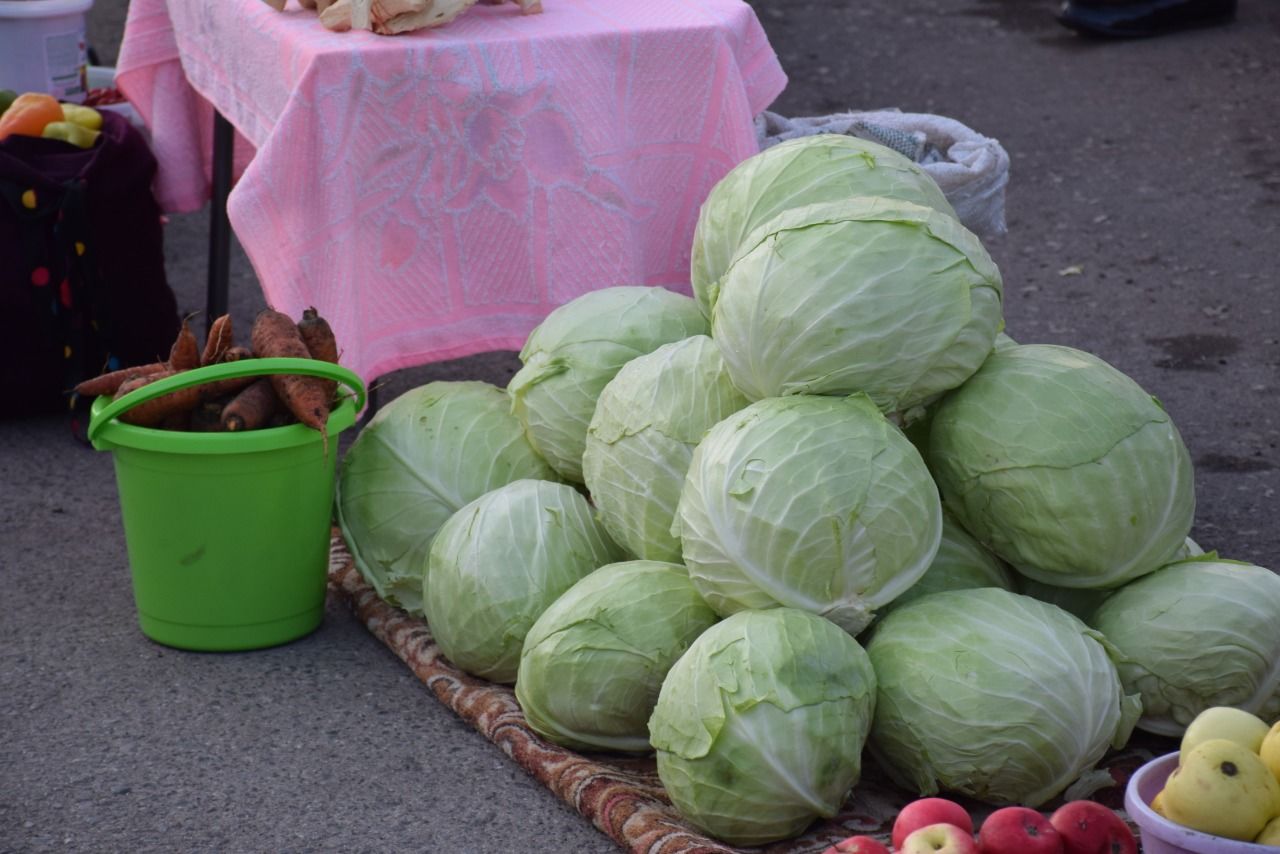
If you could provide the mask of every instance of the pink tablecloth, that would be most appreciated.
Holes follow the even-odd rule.
[[[691,239],[699,206],[716,180],[758,148],[751,119],[780,93],[787,80],[752,9],[740,0],[544,0],[545,13],[523,17],[517,5],[475,6],[445,28],[396,37],[329,32],[292,1],[283,14],[256,0],[131,0],[116,79],[148,124],[161,168],[156,191],[167,211],[197,210],[208,198],[212,103],[241,134],[229,216],[272,306],[296,316],[313,304],[334,324],[345,363],[367,380],[394,369],[495,349],[518,349],[531,328],[554,307],[592,289],[619,284],[653,284],[687,291]]]

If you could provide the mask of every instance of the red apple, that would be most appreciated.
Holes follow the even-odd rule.
[[[892,844],[895,849],[901,849],[903,842],[908,835],[915,830],[931,824],[944,823],[953,825],[972,835],[974,829],[970,815],[964,807],[953,801],[938,797],[929,797],[916,800],[903,807],[896,817],[891,834]]]
[[[950,823],[936,823],[919,828],[907,835],[898,851],[898,854],[978,854],[979,850],[972,834]]]
[[[1047,816],[1032,808],[1020,806],[1009,806],[995,810],[983,821],[978,834],[978,847],[980,854],[1064,854],[1063,843],[1059,833]]]
[[[1097,802],[1086,800],[1075,800],[1062,805],[1049,818],[1062,839],[1064,854],[1138,854],[1137,839],[1125,821],[1111,809]]]
[[[858,835],[847,838],[824,850],[821,854],[891,854],[890,849],[873,837],[864,835]]]

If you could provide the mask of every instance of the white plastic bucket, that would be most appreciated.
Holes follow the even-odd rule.
[[[81,102],[86,94],[87,47],[86,36],[86,16],[94,0],[0,0],[0,89],[10,89],[19,92],[44,92],[64,101]]]

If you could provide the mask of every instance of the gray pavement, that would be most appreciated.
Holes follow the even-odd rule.
[[[888,106],[949,116],[1001,141],[1012,156],[1008,235],[986,244],[1005,275],[1008,332],[1019,341],[1061,343],[1089,349],[1123,370],[1160,398],[1181,430],[1196,463],[1197,541],[1230,557],[1280,568],[1280,273],[1280,3],[1244,0],[1232,25],[1131,43],[1086,43],[1053,23],[1054,0],[756,0],[755,7],[792,81],[773,109],[791,117]],[[192,654],[153,645],[136,629],[111,458],[75,443],[60,417],[0,422],[0,852],[286,851],[606,852],[617,848],[444,708],[341,604],[332,601],[317,633],[287,646],[245,654]],[[165,234],[170,280],[184,310],[203,309],[207,216],[173,216]],[[513,353],[497,353],[399,372],[387,379],[383,400],[434,378],[476,378],[504,385],[517,364]],[[98,0],[90,16],[90,39],[109,65],[118,48],[127,0]],[[262,301],[252,269],[237,250],[233,267],[233,317],[244,330]]]

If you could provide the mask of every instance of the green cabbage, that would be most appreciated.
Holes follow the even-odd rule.
[[[575,750],[650,752],[648,721],[667,671],[697,637],[718,619],[696,592],[683,565],[643,560],[609,564],[582,578],[541,614],[525,638],[514,690],[530,726],[547,739]]]
[[[1145,711],[1138,728],[1162,735],[1179,736],[1198,713],[1212,706],[1231,706],[1248,711],[1269,722],[1280,719],[1280,576],[1268,569],[1207,554],[1173,563],[1130,583],[1113,593],[1094,613],[1093,623],[1124,655],[1118,669],[1127,690],[1141,692]]]
[[[520,480],[496,489],[467,504],[445,522],[432,545],[423,590],[426,619],[441,650],[459,669],[500,684],[515,682],[525,634],[548,606],[589,572],[624,556],[597,521],[586,499],[569,485],[536,480]]]
[[[918,452],[863,394],[847,398],[802,395],[758,401],[714,426],[695,450],[673,524],[695,587],[719,614],[782,606],[800,608],[827,617],[854,635],[870,623],[875,609],[889,602],[921,578],[936,554],[941,534],[941,508],[937,491]]]
[[[954,210],[932,177],[912,160],[880,144],[839,134],[818,134],[783,142],[742,161],[716,184],[701,207],[692,245],[691,278],[694,296],[704,314],[710,318],[720,281],[748,234],[786,209],[857,196],[879,196],[912,202],[954,217]]]
[[[879,622],[866,646],[878,679],[877,706],[867,749],[887,774],[903,788],[923,796],[945,791],[962,794],[988,803],[1038,806],[1058,795],[1090,771],[1109,749],[1126,743],[1142,707],[1137,695],[1126,696],[1112,658],[1115,654],[1101,634],[1059,608],[1002,589],[982,588],[934,593],[895,609]]]
[[[708,833],[733,844],[757,845],[797,834],[815,818],[834,816],[861,773],[861,755],[874,710],[876,675],[865,651],[856,641],[833,624],[808,612],[780,608],[738,613],[705,631],[669,671],[649,724],[651,741],[657,752],[657,772],[666,792],[683,817]]]
[[[1090,623],[1093,613],[1115,590],[1102,588],[1071,588],[1048,584],[1024,577],[1018,592],[1044,602],[1060,607],[1083,621]]]
[[[1024,575],[1049,584],[1066,587],[1115,587],[1160,567],[1183,545],[1192,523],[1195,502],[1192,466],[1186,447],[1165,410],[1130,378],[1090,353],[1055,345],[1019,345],[992,354],[973,378],[945,398],[931,417],[928,459],[944,500],[968,531]]]
[[[682,559],[679,539],[670,532],[677,504],[695,445],[712,426],[749,403],[731,384],[715,343],[706,336],[695,336],[661,347],[626,364],[601,392],[586,438],[583,466],[585,481],[606,528],[617,542],[638,558],[678,562]]]
[[[487,383],[438,381],[414,388],[385,404],[360,432],[344,457],[336,487],[336,517],[359,571],[383,599],[421,616],[422,578],[431,541],[442,524],[462,506],[497,487],[522,478],[558,479],[554,472],[525,439],[521,423],[509,412],[509,399],[501,389]]]
[[[587,430],[600,392],[624,364],[667,343],[708,332],[707,325],[692,298],[657,287],[621,286],[592,291],[553,310],[529,335],[519,356],[523,366],[507,384],[514,411],[525,428],[530,442],[565,480],[583,483],[582,460]]]
[[[1098,608],[1115,590],[1103,588],[1071,588],[1047,584],[1030,578],[1022,577],[1018,592],[1061,607],[1087,623],[1092,624],[1093,616]],[[1174,555],[1173,562],[1204,553],[1195,541],[1187,536],[1183,545]]]
[[[997,587],[1008,590],[1016,590],[1017,577],[1002,561],[974,540],[945,508],[942,515],[942,532],[938,550],[928,569],[918,581],[881,610],[881,617],[891,609],[935,592],[983,587]]]
[[[761,226],[744,242],[741,253],[723,276],[712,316],[712,335],[720,346],[733,383],[753,400],[784,395],[866,393],[886,413],[908,411],[963,383],[986,359],[1003,324],[1001,275],[978,239],[947,213],[892,199],[859,197],[789,209]]]

